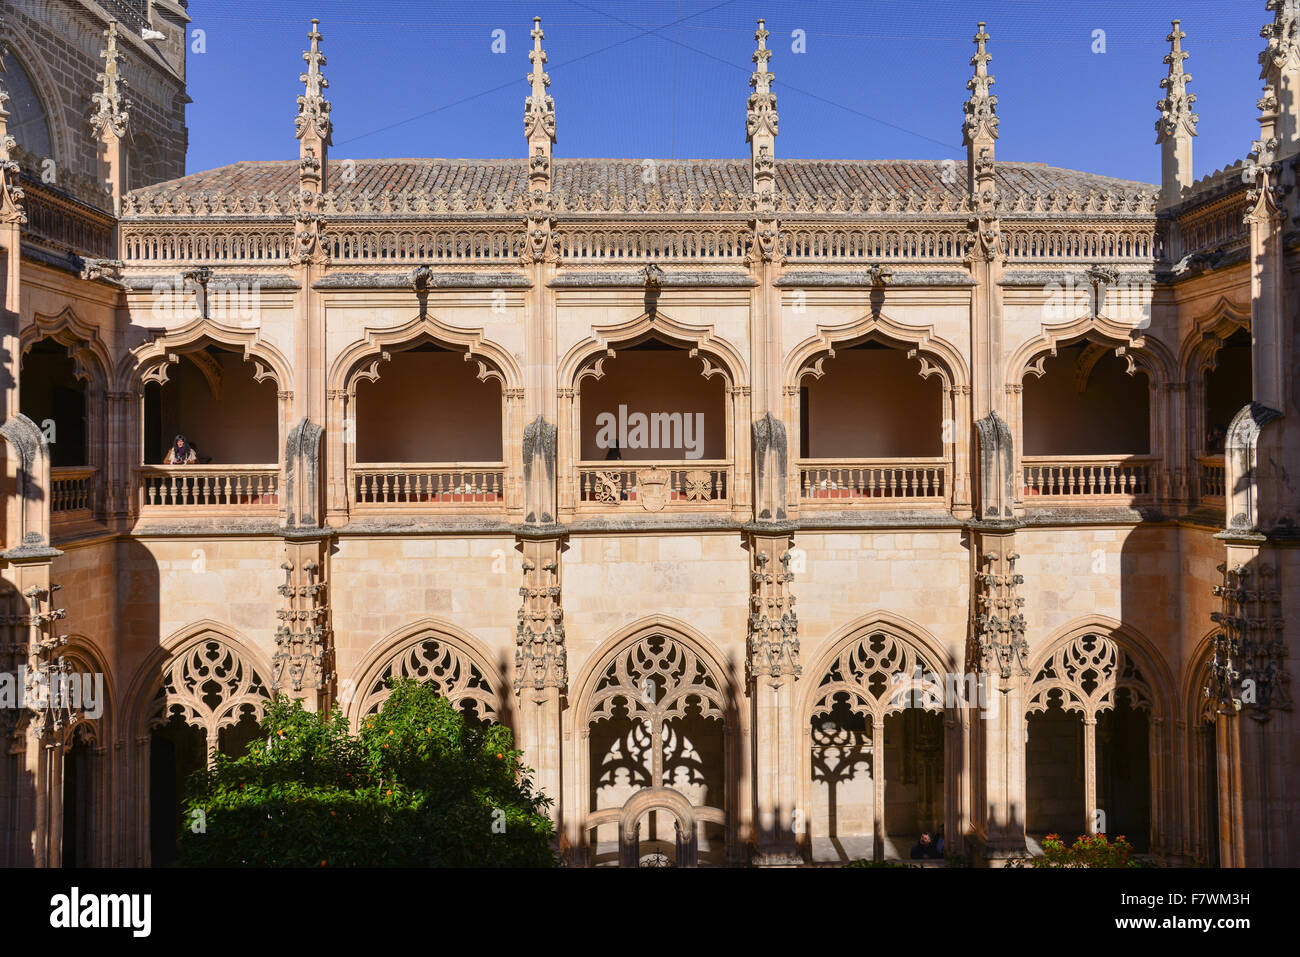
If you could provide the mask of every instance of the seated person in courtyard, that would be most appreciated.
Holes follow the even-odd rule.
[[[932,840],[929,832],[922,832],[918,841],[911,849],[910,858],[914,860],[923,859],[937,859],[941,856],[937,847]]]
[[[193,445],[181,434],[177,434],[163,461],[163,465],[185,465],[198,463],[198,455]]]

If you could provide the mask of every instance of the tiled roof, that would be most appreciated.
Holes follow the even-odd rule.
[[[747,211],[751,189],[749,160],[701,160],[571,159],[555,158],[553,188],[558,211],[683,212]],[[433,198],[440,208],[420,211],[514,212],[527,208],[527,167],[524,159],[431,159],[333,160],[327,166],[327,215],[384,211],[376,205],[389,202],[395,212],[414,208],[414,197]],[[965,165],[947,161],[777,159],[777,210],[787,212],[867,210],[870,201],[895,203],[882,211],[932,210],[957,212],[964,208],[966,181]],[[291,211],[298,184],[298,161],[246,161],[132,191],[125,212],[129,215],[282,212]],[[1086,208],[1087,196],[1106,197],[1116,210],[1147,212],[1157,187],[1148,184],[1030,163],[999,162],[996,167],[997,185],[1006,208],[1041,209],[1035,201],[1056,199],[1047,209]]]

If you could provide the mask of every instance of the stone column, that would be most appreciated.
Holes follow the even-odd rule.
[[[561,577],[561,556],[564,546],[563,535],[520,536],[519,547],[523,554],[523,581],[520,589],[521,605],[518,614],[514,688],[519,705],[518,745],[525,755],[525,764],[536,771],[535,783],[541,791],[556,801],[550,812],[558,827],[562,827],[564,809],[561,805],[561,768],[562,746],[561,701],[567,689],[567,655],[565,645]]]
[[[796,711],[796,686],[800,674],[798,624],[791,587],[794,576],[789,569],[793,533],[772,528],[754,529],[748,535],[751,558],[751,607],[749,627],[748,688],[752,712],[751,734],[754,745],[754,799],[755,863],[762,865],[787,865],[802,862],[796,843],[805,841],[809,809],[798,807],[801,737]]]

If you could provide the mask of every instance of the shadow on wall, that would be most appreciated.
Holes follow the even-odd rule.
[[[1038,682],[1070,684],[1072,691],[1053,690],[1046,693],[1047,710],[1027,715],[1026,770],[1026,831],[1032,842],[1056,832],[1066,844],[1093,830],[1113,838],[1122,834],[1138,853],[1162,849],[1165,819],[1174,812],[1169,796],[1176,781],[1155,779],[1156,768],[1171,769],[1171,748],[1171,722],[1152,720],[1169,716],[1167,673],[1129,636],[1101,625],[1054,647],[1052,655],[1032,675],[1027,702],[1035,699]],[[1081,592],[1097,591],[1099,608],[1109,607],[1106,594],[1117,585],[1120,591],[1118,618],[1132,631],[1155,636],[1157,654],[1169,656],[1178,642],[1181,612],[1179,595],[1168,587],[1177,570],[1178,555],[1167,548],[1168,528],[1139,526],[1128,532],[1116,553],[1114,544],[1093,540],[1084,575],[1063,576],[1061,587],[1072,592],[1056,596],[1064,608]],[[1095,770],[1093,793],[1088,795],[1089,735]],[[1119,652],[1109,655],[1110,642]]]

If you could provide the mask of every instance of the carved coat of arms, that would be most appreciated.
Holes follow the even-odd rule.
[[[663,509],[668,500],[669,492],[670,473],[664,469],[655,467],[641,471],[637,475],[637,498],[645,510],[652,512],[657,512]]]

